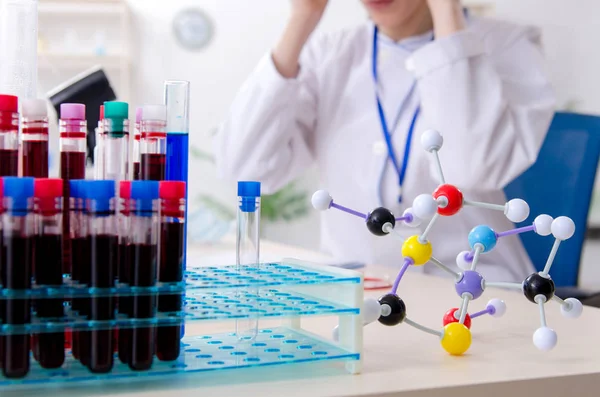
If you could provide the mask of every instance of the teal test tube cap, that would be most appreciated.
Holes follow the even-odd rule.
[[[122,131],[123,129],[124,121],[128,119],[129,115],[129,105],[124,102],[120,102],[112,101],[110,102],[105,102],[104,107],[104,118],[112,121],[112,125],[113,131]]]

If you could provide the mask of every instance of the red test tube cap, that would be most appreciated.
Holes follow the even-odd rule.
[[[100,108],[100,113],[99,118],[100,120],[104,120],[104,105],[101,105]]]
[[[18,97],[11,95],[0,95],[0,111],[5,112],[17,113],[18,111]]]
[[[129,199],[131,198],[131,181],[121,181],[119,187],[120,187],[119,192],[120,198]]]
[[[63,179],[43,178],[41,179],[36,179],[34,182],[34,197],[41,198],[58,198],[63,196]]]
[[[161,199],[176,200],[185,199],[186,195],[186,183],[181,181],[161,181],[159,187],[159,195]]]

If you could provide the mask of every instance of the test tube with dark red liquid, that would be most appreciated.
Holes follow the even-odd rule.
[[[120,197],[119,210],[119,287],[126,287],[130,286],[130,264],[131,266],[130,253],[131,247],[130,216],[131,181],[121,181],[119,192]],[[118,355],[121,362],[129,365],[131,353],[131,328],[119,328],[118,347]],[[129,319],[131,315],[132,296],[120,296],[118,299],[118,311],[119,319]]]
[[[7,176],[18,176],[18,140],[19,126],[18,99],[16,96],[8,95],[0,95],[0,177]]]
[[[162,181],[159,188],[161,207],[160,243],[159,282],[164,283],[177,283],[183,281],[184,246],[186,195],[186,182]],[[160,361],[174,361],[180,356],[181,325],[157,327],[156,348],[156,354]],[[159,294],[158,312],[180,312],[182,308],[182,295]]]
[[[4,281],[3,262],[5,261],[4,256],[3,234],[2,223],[2,219],[4,212],[4,185],[3,180],[4,179],[0,178],[0,288],[4,288]],[[0,335],[0,370],[3,366],[4,354],[4,348],[5,340],[3,335]],[[0,299],[0,325],[4,323],[5,302]]]
[[[63,272],[66,274],[71,274],[72,261],[71,256],[70,223],[70,205],[69,180],[78,180],[85,179],[85,166],[87,145],[86,134],[87,132],[86,111],[85,105],[79,104],[62,104],[60,108],[61,113],[60,117],[59,126],[60,139],[59,143],[61,156],[60,165],[60,177],[64,180],[63,190],[64,201],[63,210]]]
[[[165,180],[166,164],[167,134],[166,131],[167,124],[167,111],[166,106],[162,105],[143,106],[141,129],[141,180],[147,180],[160,181]]]
[[[159,214],[159,181],[133,181],[131,185],[131,194],[132,212],[130,216],[131,226],[130,230],[132,242],[131,247],[131,267],[130,286],[135,287],[154,287],[157,281]],[[155,343],[155,327],[151,326],[133,327],[131,337],[131,355],[129,365],[132,370],[147,370],[151,368],[153,362]],[[153,319],[156,315],[156,295],[133,295],[131,315],[132,319],[141,320]]]
[[[141,127],[142,118],[142,114],[143,110],[141,106],[136,109],[136,120],[134,128],[133,144],[132,149],[132,169],[133,171],[132,180],[141,180],[140,157]]]
[[[82,288],[90,284],[90,258],[88,233],[87,216],[84,212],[85,196],[84,192],[85,188],[85,181],[81,180],[69,180],[70,188],[70,229],[72,269],[72,280],[74,286]],[[88,312],[85,309],[84,304],[90,301],[80,297],[72,299],[72,313],[78,321],[86,318]],[[72,342],[72,353],[74,358],[80,359],[80,348],[81,344],[80,337],[80,331],[73,331]]]
[[[35,99],[22,101],[22,128],[21,132],[22,148],[22,168],[23,176],[27,177],[42,178],[48,178],[48,141],[49,137],[47,108],[46,101],[42,100]]]
[[[31,288],[31,277],[34,224],[35,218],[33,212],[34,178],[4,177],[4,189],[6,209],[3,216],[3,258],[2,277],[5,289],[16,290],[15,292],[25,292]],[[4,348],[3,373],[6,378],[21,378],[27,375],[30,365],[30,334],[13,334],[4,336]],[[4,312],[4,323],[10,325],[22,325],[29,324],[31,320],[31,305],[29,299],[16,298],[3,300]]]
[[[60,288],[63,284],[62,261],[62,209],[63,179],[36,179],[34,187],[34,206],[36,217],[36,231],[34,239],[34,259],[35,263],[34,278],[38,287]],[[59,368],[63,365],[65,358],[65,332],[39,333],[36,339],[37,360],[42,368],[52,369]],[[37,317],[42,321],[61,322],[64,316],[63,299],[59,298],[51,298],[49,299],[38,299],[35,306]]]
[[[86,187],[87,209],[89,216],[89,225],[91,256],[90,276],[90,287],[104,289],[113,288],[115,284],[114,270],[117,266],[118,256],[117,224],[115,214],[115,182],[111,180],[103,181],[88,181]],[[89,333],[89,349],[90,353],[88,367],[92,373],[107,373],[112,369],[114,352],[113,341],[113,330],[105,327],[99,329],[92,329]],[[106,322],[115,319],[114,298],[110,296],[92,296],[90,303],[89,320]]]

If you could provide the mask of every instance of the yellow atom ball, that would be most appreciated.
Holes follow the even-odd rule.
[[[464,325],[457,322],[448,324],[444,328],[444,335],[441,341],[442,346],[449,354],[458,356],[464,354],[470,347],[472,339],[470,330]]]
[[[402,248],[402,255],[407,258],[411,258],[414,262],[414,265],[419,266],[425,265],[430,259],[432,255],[432,246],[430,242],[422,243],[419,240],[419,236],[412,236],[405,241]]]

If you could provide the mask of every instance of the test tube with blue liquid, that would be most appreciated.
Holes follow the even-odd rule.
[[[259,259],[260,253],[260,227],[261,205],[261,186],[259,182],[238,182],[238,199],[237,222],[236,249],[236,262],[237,272],[240,274],[249,272],[258,276]],[[249,317],[245,319],[236,320],[236,334],[239,340],[254,340],[258,332],[258,316],[249,312]],[[259,296],[259,287],[257,286],[243,287],[238,288],[238,299],[240,302],[244,301],[251,305],[257,304]]]
[[[189,114],[190,92],[190,83],[187,81],[165,81],[164,101],[167,108],[167,144],[166,167],[166,180],[184,182],[188,185],[189,141]],[[187,228],[185,228],[183,239],[183,270],[185,271],[187,263]],[[186,189],[185,204],[185,217],[184,224],[187,225],[187,215],[188,189]],[[181,338],[185,333],[185,326],[181,326]]]

